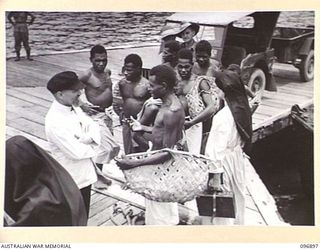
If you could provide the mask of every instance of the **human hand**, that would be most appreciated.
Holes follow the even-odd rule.
[[[193,126],[193,123],[190,121],[185,121],[184,126],[185,130],[186,130]]]
[[[221,174],[213,174],[213,177],[209,179],[208,184],[208,189],[216,192],[220,192],[222,191],[221,182]]]
[[[99,113],[99,111],[95,109],[100,107],[98,106],[94,106],[86,104],[83,104],[80,106],[83,111],[90,116]]]
[[[76,134],[74,136],[80,143],[87,144],[91,144],[93,141],[93,139],[87,135],[86,134],[82,135]]]
[[[143,128],[140,122],[135,119],[131,116],[130,119],[131,117],[130,124],[131,130],[135,132],[142,131],[143,131]]]
[[[121,157],[115,157],[114,159],[116,163],[119,167],[122,170],[126,170],[136,167],[133,160],[132,160],[126,156],[125,155],[120,158]]]

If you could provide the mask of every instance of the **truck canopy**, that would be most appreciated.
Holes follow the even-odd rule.
[[[179,12],[174,14],[167,18],[167,22],[187,22],[196,23],[200,25],[205,25],[226,26],[234,21],[241,19],[241,18],[251,14],[252,12]]]

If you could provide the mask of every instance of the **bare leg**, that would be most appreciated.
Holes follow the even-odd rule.
[[[14,34],[15,42],[15,48],[16,56],[15,61],[19,61],[20,59],[21,41],[22,42],[21,36],[20,34],[15,32]]]

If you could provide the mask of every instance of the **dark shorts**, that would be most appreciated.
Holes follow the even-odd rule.
[[[15,44],[18,45],[20,45],[22,41],[24,45],[24,46],[28,45],[28,39],[29,35],[28,32],[28,28],[26,24],[16,24],[14,28],[14,32]]]

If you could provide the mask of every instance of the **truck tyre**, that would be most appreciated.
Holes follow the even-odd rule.
[[[248,82],[248,86],[251,91],[257,95],[259,95],[261,98],[266,85],[266,78],[265,74],[262,70],[258,68],[254,68]]]
[[[302,59],[299,70],[300,70],[300,76],[302,81],[311,81],[314,77],[314,50],[310,50],[309,54],[306,56],[304,56],[300,59]]]

